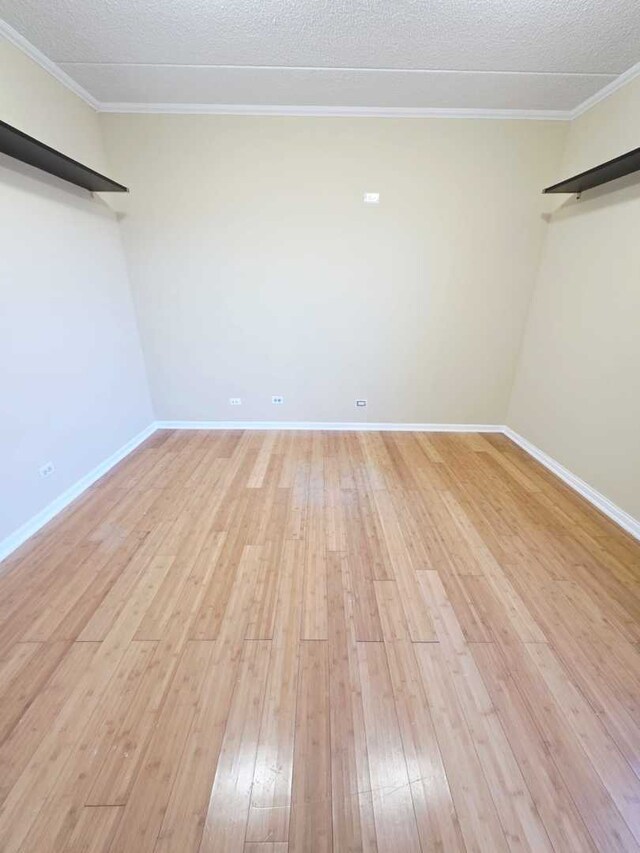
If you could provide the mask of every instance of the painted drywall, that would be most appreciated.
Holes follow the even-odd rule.
[[[245,420],[501,423],[505,417],[522,330],[546,227],[541,189],[556,172],[566,127],[554,122],[129,115],[102,115],[104,139],[112,167],[133,191],[123,202],[121,221],[156,413],[161,420]],[[380,205],[363,205],[364,192],[380,192]],[[243,399],[240,409],[228,405],[230,396]],[[273,406],[271,395],[283,395],[285,405]],[[368,399],[367,409],[355,408],[355,399]]]
[[[0,72],[3,83],[0,87],[0,119],[22,130],[35,138],[102,173],[107,171],[100,128],[95,111],[43,69],[24,53],[0,35]]]
[[[120,235],[115,215],[99,198],[2,155],[0,168],[0,542],[144,428],[153,419]],[[0,39],[0,77],[12,84],[0,86],[0,118],[98,169],[106,170],[97,114],[14,47]],[[38,469],[50,461],[55,465],[54,475],[42,480]]]
[[[634,517],[640,520],[640,181],[637,174],[583,194],[581,200],[563,198],[550,218],[536,290],[533,298],[508,415],[507,424]],[[640,136],[640,79],[635,79],[571,123],[563,165],[554,177],[559,179],[584,170],[637,147]]]

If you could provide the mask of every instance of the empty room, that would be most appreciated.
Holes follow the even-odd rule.
[[[455,853],[640,851],[640,6],[636,0],[236,0],[59,0],[0,1],[0,853]]]

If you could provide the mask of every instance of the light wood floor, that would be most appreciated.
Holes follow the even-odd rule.
[[[5,563],[0,587],[0,851],[242,851],[253,853],[368,851],[638,850],[640,838],[640,547],[502,436],[355,433],[159,432]]]

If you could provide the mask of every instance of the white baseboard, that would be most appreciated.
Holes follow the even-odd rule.
[[[191,430],[291,430],[362,431],[437,432],[456,433],[502,433],[542,464],[618,525],[640,541],[640,522],[545,453],[507,426],[487,424],[449,424],[334,422],[275,422],[233,421],[158,421],[151,424],[54,500],[46,507],[0,543],[0,562],[7,557],[158,429]]]
[[[510,439],[573,489],[614,522],[640,541],[640,521],[631,516],[579,477],[506,425],[501,431]]]
[[[294,422],[284,421],[280,422],[242,421],[156,421],[156,429],[193,430],[291,430],[322,431],[382,431],[476,433],[500,433],[503,429],[502,425],[473,424],[444,424],[398,423],[342,422]]]
[[[42,510],[6,538],[0,542],[0,562],[8,556],[78,497],[157,430],[155,422],[151,424],[56,498]]]

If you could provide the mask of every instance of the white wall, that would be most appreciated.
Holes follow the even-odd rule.
[[[106,115],[101,116],[108,156],[120,179],[132,187],[131,197],[124,200],[122,227],[157,417],[161,419],[426,422],[503,423],[526,312],[537,269],[545,227],[542,188],[556,172],[567,127],[561,122]],[[364,191],[381,192],[380,207],[363,206]],[[272,394],[284,394],[285,406],[271,406]],[[369,400],[368,410],[355,409],[354,400],[363,397]],[[230,396],[243,398],[241,409],[229,407]]]
[[[640,182],[638,174],[584,193],[580,200],[565,197],[551,216],[538,281],[530,312],[508,416],[509,425],[634,517],[640,520]],[[638,147],[640,137],[640,79],[636,79],[571,123],[564,163],[553,178],[562,179]]]
[[[0,484],[0,542],[150,423],[152,415],[120,235],[115,216],[99,198],[4,156],[0,156]],[[0,38],[0,118],[97,169],[107,171],[96,113],[21,53]],[[50,460],[55,464],[55,475],[41,480],[38,468]]]

